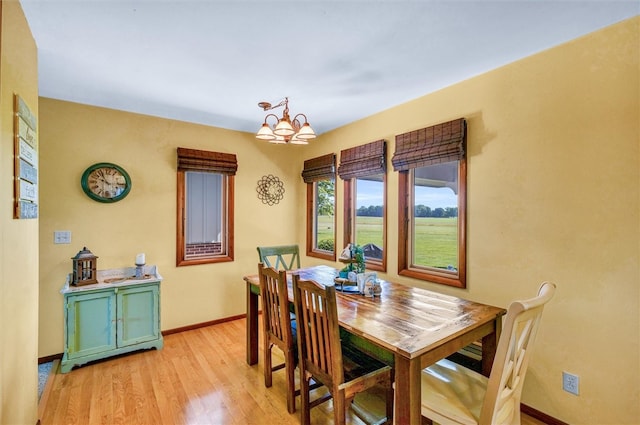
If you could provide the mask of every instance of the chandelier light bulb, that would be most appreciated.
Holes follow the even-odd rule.
[[[269,140],[270,143],[279,144],[286,144],[287,142],[287,141],[284,136],[276,135],[274,135],[274,139]]]
[[[300,138],[300,134],[298,133],[296,133],[289,141],[290,144],[302,145],[306,145],[309,144],[308,140]]]
[[[314,130],[313,130],[308,122],[305,122],[300,129],[297,134],[297,137],[301,139],[312,139],[316,137]]]
[[[283,118],[279,122],[276,127],[274,131],[274,134],[281,136],[288,136],[292,135],[296,132],[295,131],[291,124]]]
[[[256,135],[256,138],[262,140],[266,140],[268,141],[273,140],[277,137],[276,136],[271,129],[269,125],[265,122],[261,127]]]

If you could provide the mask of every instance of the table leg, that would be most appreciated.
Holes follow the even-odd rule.
[[[258,294],[253,293],[251,289],[252,285],[247,282],[246,285],[246,317],[247,321],[246,330],[246,360],[249,365],[253,365],[258,363]]]
[[[487,335],[482,338],[482,358],[481,363],[483,375],[489,377],[494,360],[497,348],[497,344],[501,333],[502,320],[501,315],[494,320],[494,332]]]
[[[400,425],[417,425],[421,424],[421,377],[420,358],[408,359],[395,354],[395,389],[394,412],[394,423]]]

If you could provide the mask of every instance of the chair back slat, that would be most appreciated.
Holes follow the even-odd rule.
[[[528,300],[512,302],[509,307],[504,321],[502,333],[499,341],[482,408],[480,419],[479,423],[519,423],[520,401],[525,376],[544,306],[553,296],[556,285],[546,282],[541,285],[537,296]]]
[[[259,268],[260,286],[262,303],[263,317],[265,335],[275,338],[281,342],[282,346],[293,346],[293,340],[290,322],[286,277],[286,271],[282,270],[278,271],[273,268],[264,266],[260,263]]]
[[[265,281],[265,300],[268,307],[266,313],[268,326],[271,333],[283,340],[283,333],[281,324],[280,305],[279,296],[280,298],[279,289],[277,285],[278,279],[267,278]]]
[[[282,269],[287,270],[291,270],[295,268],[300,268],[300,258],[298,245],[281,245],[283,246],[278,246],[256,247],[259,254],[260,262],[264,263],[267,267],[272,267],[278,270]]]
[[[259,263],[258,267],[263,316],[263,348],[265,387],[272,387],[272,372],[280,369],[284,366],[287,378],[287,410],[291,413],[295,413],[295,377],[294,373],[296,362],[296,353],[297,345],[294,339],[291,320],[288,297],[286,270],[277,270]],[[285,359],[284,364],[273,365],[271,353],[275,345],[283,352]]]
[[[302,338],[304,344],[300,344],[299,361],[304,363],[304,368],[313,375],[321,378],[325,384],[331,382],[338,385],[344,381],[344,376],[342,364],[342,353],[340,344],[335,287],[331,286],[325,287],[315,282],[300,280],[297,275],[293,275],[294,301],[298,323],[298,338]]]
[[[310,280],[301,280],[298,274],[292,274],[295,312],[298,326],[298,348],[301,389],[301,424],[310,425],[310,409],[330,398],[333,399],[334,425],[345,425],[345,411],[352,403],[356,394],[379,385],[385,389],[386,417],[376,419],[376,423],[393,423],[393,390],[392,386],[393,374],[392,368],[346,344],[341,346],[335,286],[331,285],[325,286]],[[311,401],[309,392],[311,379],[327,387],[328,393]],[[362,419],[367,415],[360,415],[355,409],[356,414]]]

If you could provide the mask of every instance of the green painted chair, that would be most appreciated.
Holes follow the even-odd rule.
[[[298,245],[283,245],[281,246],[261,247],[257,247],[258,255],[259,253],[260,262],[264,263],[267,267],[272,267],[277,270],[283,269],[286,270],[291,270],[295,268],[300,268],[300,258]]]

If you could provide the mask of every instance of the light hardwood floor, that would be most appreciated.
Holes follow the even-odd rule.
[[[287,413],[284,370],[275,373],[272,388],[265,388],[261,361],[258,365],[248,366],[245,360],[245,320],[242,319],[165,336],[163,349],[144,351],[89,364],[65,374],[55,373],[47,384],[47,395],[41,410],[41,425],[143,424],[156,425],[255,424],[299,424],[299,410],[294,414]],[[333,424],[331,401],[323,405],[313,409],[311,416],[312,424]],[[538,425],[542,423],[525,415],[522,425]],[[363,424],[354,414],[348,413],[348,424]]]

